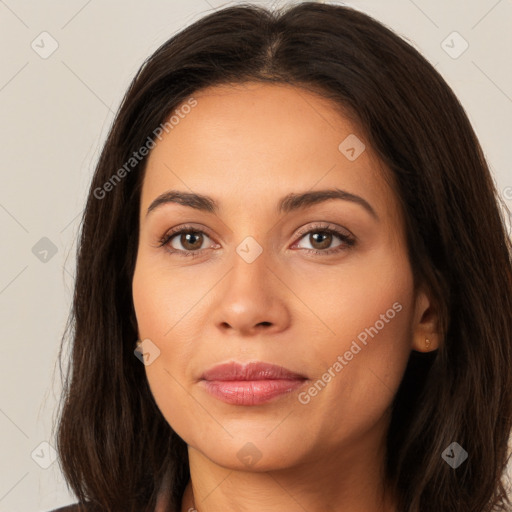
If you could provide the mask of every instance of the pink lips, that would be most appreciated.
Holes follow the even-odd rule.
[[[306,377],[280,366],[261,362],[253,362],[243,365],[236,362],[230,362],[215,366],[203,373],[201,377],[201,383],[210,394],[227,403],[235,405],[255,405],[267,402],[278,396],[292,391],[303,384],[307,379]]]

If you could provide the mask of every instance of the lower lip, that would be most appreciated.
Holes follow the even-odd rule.
[[[256,405],[268,402],[277,397],[292,391],[303,385],[306,379],[288,379],[268,380],[263,380],[245,381],[241,380],[237,381],[202,381],[206,389],[210,394],[227,403],[235,405]]]

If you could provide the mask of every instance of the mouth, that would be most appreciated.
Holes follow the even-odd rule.
[[[226,403],[234,405],[256,405],[265,403],[291,392],[301,386],[309,379],[305,376],[277,365],[261,362],[251,362],[245,365],[235,362],[228,362],[213,367],[202,374],[200,383],[211,395]]]

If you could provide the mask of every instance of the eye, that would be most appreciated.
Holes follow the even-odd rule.
[[[165,246],[167,250],[173,254],[177,254],[181,256],[186,256],[195,257],[200,255],[201,253],[207,249],[202,247],[205,239],[211,239],[205,232],[191,226],[182,226],[166,233],[159,243],[159,247]]]
[[[301,230],[298,235],[301,236],[301,239],[308,235],[307,242],[313,247],[309,248],[307,247],[302,249],[315,254],[321,254],[323,255],[335,253],[345,250],[355,245],[355,241],[354,237],[338,228],[330,225],[321,224],[310,227],[306,230]],[[331,247],[333,240],[337,238],[340,241],[337,246]],[[296,242],[293,247],[299,247]]]

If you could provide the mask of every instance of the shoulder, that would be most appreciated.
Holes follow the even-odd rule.
[[[73,504],[72,504],[49,511],[50,512],[86,512],[90,510],[92,509],[86,505],[88,504],[83,504],[81,505],[77,503]]]

